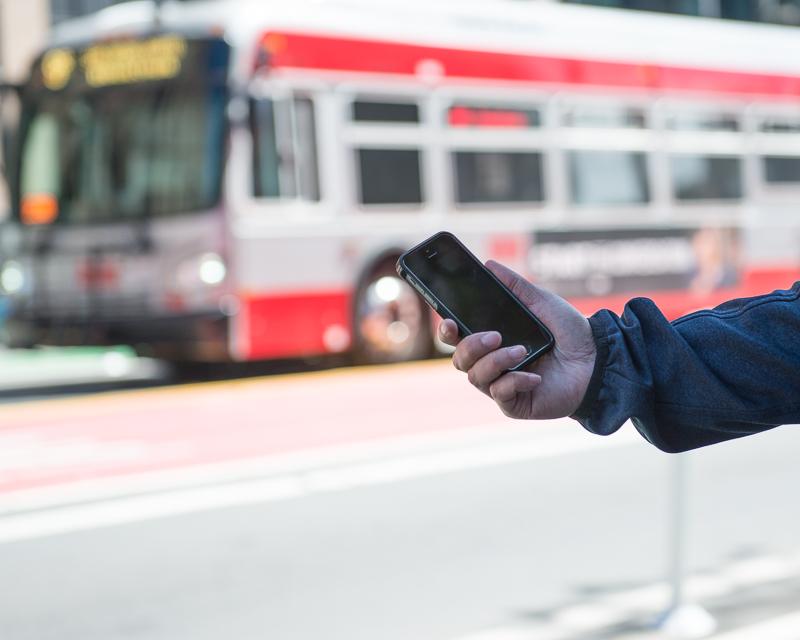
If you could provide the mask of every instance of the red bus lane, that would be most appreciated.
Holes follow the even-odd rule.
[[[221,463],[254,460],[337,447],[506,423],[512,429],[515,421],[505,420],[490,400],[475,392],[447,362],[439,361],[389,367],[372,367],[136,391],[116,392],[105,395],[26,403],[0,408],[0,495],[64,485],[89,480],[100,480]]]

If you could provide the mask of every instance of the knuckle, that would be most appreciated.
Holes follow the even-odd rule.
[[[499,402],[507,402],[510,398],[507,377],[502,377],[493,383],[490,388],[492,398]]]
[[[516,363],[515,359],[511,357],[510,353],[507,349],[503,349],[493,354],[493,366],[500,372],[505,371]]]
[[[480,357],[482,355],[475,340],[471,340],[472,336],[461,341],[457,348],[456,353],[463,371],[470,369]]]

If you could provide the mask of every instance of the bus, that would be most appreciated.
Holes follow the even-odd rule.
[[[4,233],[0,285],[12,305],[5,336],[10,345],[122,344],[174,362],[244,361],[349,354],[361,362],[394,362],[426,357],[437,350],[433,319],[421,299],[394,272],[401,251],[437,230],[452,230],[483,259],[494,258],[565,296],[587,315],[604,306],[619,311],[630,296],[649,295],[670,318],[735,298],[788,286],[800,277],[800,39],[795,28],[514,0],[447,1],[294,0],[290,2],[209,1],[125,3],[59,27],[17,91],[21,107],[8,163],[13,219]]]

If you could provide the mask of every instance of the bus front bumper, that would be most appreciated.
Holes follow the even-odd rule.
[[[172,360],[223,362],[231,360],[228,344],[229,318],[221,313],[202,313],[166,316],[117,319],[100,319],[63,317],[55,318],[12,313],[7,319],[3,331],[6,345],[11,348],[24,348],[38,345],[61,346],[100,346],[127,345],[133,347],[138,354]]]

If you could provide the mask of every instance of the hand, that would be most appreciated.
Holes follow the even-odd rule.
[[[485,264],[554,334],[555,348],[529,365],[528,371],[507,372],[507,370],[524,360],[524,347],[499,348],[502,336],[496,332],[475,333],[459,341],[457,326],[452,320],[444,320],[440,326],[440,338],[446,343],[457,347],[453,357],[454,367],[468,374],[469,381],[480,390],[493,398],[505,415],[521,419],[546,419],[567,416],[575,412],[583,399],[594,367],[596,348],[588,320],[568,302],[553,293],[532,284],[508,268],[491,260]]]

